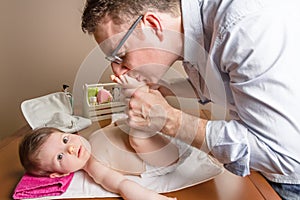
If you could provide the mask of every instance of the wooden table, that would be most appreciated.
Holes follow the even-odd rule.
[[[254,200],[261,200],[265,199],[274,200],[279,200],[280,198],[261,175],[256,172],[252,172],[250,176],[244,177],[239,177],[225,171],[224,173],[209,181],[175,192],[167,193],[168,196],[177,197],[178,200]],[[14,189],[24,172],[19,161],[18,152],[18,145],[23,135],[28,134],[30,130],[30,126],[25,126],[12,135],[8,138],[0,142],[0,200],[12,199],[11,197]],[[108,200],[121,199],[119,198],[105,198]],[[204,173],[203,171],[198,173]],[[94,198],[90,200],[96,200]]]

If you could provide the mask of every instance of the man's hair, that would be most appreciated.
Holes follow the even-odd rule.
[[[47,127],[43,127],[32,131],[32,132],[26,135],[25,135],[23,139],[19,145],[19,155],[20,161],[27,173],[37,176],[48,176],[51,172],[46,171],[42,168],[40,159],[38,157],[39,152],[41,147],[46,141],[52,133],[57,132],[62,132],[62,131],[56,128]]]
[[[181,14],[180,5],[180,0],[87,0],[85,6],[82,17],[82,23],[81,25],[83,32],[87,32],[90,34],[94,33],[98,24],[103,22],[104,18],[108,16],[112,19],[114,23],[118,24],[122,24],[126,22],[130,22],[138,16],[143,14],[148,11],[158,12],[169,13],[173,16],[178,16]]]

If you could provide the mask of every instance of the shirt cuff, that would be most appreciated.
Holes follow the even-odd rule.
[[[243,176],[250,174],[250,151],[248,139],[248,132],[247,128],[237,121],[233,120],[228,122],[221,120],[219,121],[208,121],[206,128],[206,135],[204,144],[202,147],[205,152],[210,153],[218,160],[223,163],[225,168],[236,175]]]

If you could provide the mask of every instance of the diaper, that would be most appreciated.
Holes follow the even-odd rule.
[[[179,157],[176,163],[173,164],[168,166],[162,167],[158,167],[147,164],[146,165],[146,171],[139,176],[144,177],[151,177],[165,175],[174,171],[178,168],[179,164],[180,165],[191,155],[192,151],[192,147],[189,145],[179,140],[180,139],[173,138],[166,136],[167,137],[170,139],[171,143],[175,144],[178,149],[179,153]]]

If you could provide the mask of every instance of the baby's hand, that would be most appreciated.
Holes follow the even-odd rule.
[[[148,198],[144,198],[148,200],[148,199],[151,200],[149,199],[154,200],[152,199],[159,200],[177,200],[177,198],[168,197],[162,194],[161,194],[151,191],[153,193],[150,195],[146,197]]]
[[[177,200],[177,198],[175,198],[163,196],[164,197],[166,197],[161,199],[162,200]]]

